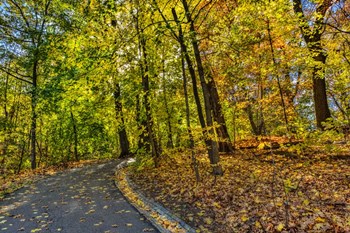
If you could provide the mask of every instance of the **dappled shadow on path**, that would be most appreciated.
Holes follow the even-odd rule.
[[[123,232],[141,232],[156,231],[149,222],[128,203],[114,185],[112,177],[118,161],[111,161],[106,163],[68,170],[51,177],[45,179],[21,189],[14,193],[7,196],[4,200],[0,202],[0,232],[71,232],[102,232],[106,233]]]

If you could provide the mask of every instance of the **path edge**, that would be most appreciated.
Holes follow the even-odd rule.
[[[115,177],[114,182],[116,186],[122,194],[129,202],[135,208],[149,220],[154,226],[156,228],[162,233],[172,233],[172,232],[159,223],[155,218],[151,216],[151,212],[155,212],[163,218],[168,220],[171,222],[177,222],[177,228],[184,232],[191,233],[196,233],[196,230],[195,230],[181,219],[174,214],[168,209],[162,205],[147,197],[142,193],[136,189],[136,185],[131,181],[127,175],[125,177],[125,181],[134,194],[136,194],[138,199],[147,205],[152,211],[145,210],[138,205],[127,197],[121,188],[120,184],[117,178],[121,170],[122,169],[128,166],[128,164],[134,161],[134,159],[126,159],[117,165],[115,173]]]

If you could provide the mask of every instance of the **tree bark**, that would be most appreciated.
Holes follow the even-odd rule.
[[[249,121],[252,129],[253,134],[256,135],[260,135],[257,127],[255,123],[253,114],[250,103],[244,110],[245,110],[248,116]]]
[[[167,90],[165,82],[165,68],[164,59],[162,63],[163,67],[163,88],[164,98],[165,108],[167,116],[167,121],[168,133],[167,137],[168,136],[167,146],[168,148],[172,148],[174,147],[173,138],[172,130],[171,119],[171,115],[169,110],[167,94]]]
[[[319,129],[323,130],[325,129],[323,124],[327,119],[331,117],[327,98],[325,77],[324,76],[324,67],[326,63],[327,56],[321,45],[321,38],[323,31],[324,27],[323,22],[327,11],[332,4],[332,0],[326,0],[322,1],[316,8],[316,17],[313,28],[310,27],[307,21],[302,8],[302,4],[301,0],[294,0],[294,11],[298,16],[301,21],[299,25],[308,48],[311,54],[312,59],[317,63],[313,65],[312,77],[313,87],[313,93],[315,110],[316,120],[316,124]]]
[[[331,117],[331,115],[328,104],[326,89],[326,82],[324,77],[322,77],[324,73],[324,68],[316,65],[313,69],[312,75],[314,99],[315,109],[317,127],[323,130],[325,129],[324,125],[323,124],[327,119]],[[320,62],[324,65],[326,62],[326,57],[323,53],[319,53],[317,56],[313,56],[313,59],[318,62]],[[322,75],[319,75],[321,71]]]
[[[159,154],[159,150],[157,141],[156,136],[153,130],[153,125],[154,125],[152,116],[151,112],[151,108],[149,98],[150,91],[149,82],[149,68],[148,64],[146,46],[146,42],[144,37],[145,36],[141,34],[140,42],[141,46],[141,50],[143,55],[143,67],[144,69],[142,73],[142,83],[144,95],[144,101],[146,117],[147,125],[147,132],[149,136],[152,152],[152,156],[154,161],[155,167],[158,167]]]
[[[181,63],[182,67],[183,83],[183,87],[185,99],[186,111],[186,121],[188,134],[189,138],[191,153],[192,164],[196,179],[197,182],[200,182],[200,176],[199,172],[198,163],[194,150],[194,145],[195,147],[194,140],[191,129],[190,118],[190,113],[188,97],[187,86],[186,70],[185,67],[184,55],[185,54],[181,53]]]
[[[216,86],[215,82],[212,76],[209,73],[208,78],[208,86],[211,99],[211,103],[213,110],[213,116],[215,120],[218,124],[218,126],[216,130],[218,135],[219,141],[219,152],[233,152],[233,148],[231,142],[226,125],[225,119],[223,114],[218,92]]]
[[[36,168],[36,136],[37,116],[36,110],[37,100],[37,76],[38,62],[36,59],[37,54],[35,54],[35,60],[33,64],[32,79],[32,87],[31,106],[31,168],[34,169]]]
[[[184,37],[181,25],[178,19],[177,13],[176,12],[174,8],[172,10],[173,17],[178,27],[178,41],[180,45],[182,54],[185,58],[187,64],[191,79],[192,83],[194,97],[197,109],[197,112],[200,123],[203,130],[206,128],[206,125],[200,99],[197,84],[197,80],[195,72],[194,66],[188,52],[188,50],[184,40]]]
[[[117,122],[119,119],[121,122],[121,127],[120,125],[118,131],[120,147],[121,151],[119,157],[122,158],[126,158],[130,155],[129,142],[126,131],[125,127],[125,123],[123,115],[123,109],[122,104],[120,100],[121,94],[119,82],[115,84],[114,98],[115,106],[116,118]]]
[[[73,130],[74,146],[74,156],[76,161],[79,161],[78,146],[78,135],[76,123],[74,116],[72,111],[70,111],[71,118],[73,126]]]
[[[213,139],[213,137],[216,138],[214,127],[214,122],[212,110],[213,108],[211,103],[210,94],[207,83],[206,84],[204,69],[201,58],[197,39],[196,38],[196,32],[189,8],[186,0],[181,0],[185,11],[187,21],[190,25],[191,43],[193,48],[197,66],[197,70],[199,75],[204,99],[206,116],[206,120],[208,129],[205,134],[205,139],[209,157],[211,165],[213,166],[213,175],[222,175],[223,173],[222,167],[219,164],[219,157],[218,144],[216,139]]]
[[[3,107],[5,119],[4,122],[4,141],[2,145],[0,143],[0,146],[2,146],[1,153],[2,151],[1,155],[0,170],[0,174],[4,174],[5,172],[5,160],[7,152],[7,143],[8,138],[7,133],[8,135],[7,127],[9,119],[8,120],[9,116],[7,108],[7,93],[9,76],[8,74],[6,77],[5,83],[4,98],[4,100]]]
[[[136,96],[136,120],[138,123],[138,128],[139,132],[141,132],[138,139],[138,150],[143,151],[141,150],[145,150],[147,153],[151,151],[149,135],[147,133],[147,124],[146,120],[142,117],[141,106],[141,101],[140,97],[141,95],[140,94]]]
[[[149,74],[148,53],[147,55],[146,41],[143,29],[140,27],[139,20],[140,9],[138,8],[135,16],[134,14],[135,26],[139,43],[139,50],[141,58],[140,64],[140,68],[142,81],[143,97],[143,101],[145,109],[146,121],[146,128],[147,136],[149,140],[148,143],[150,144],[151,148],[152,155],[155,167],[158,167],[159,161],[160,152],[157,140],[156,134],[154,133],[153,126],[154,124],[151,111],[150,98]]]
[[[24,140],[23,143],[21,150],[20,159],[19,163],[17,167],[16,174],[19,174],[21,170],[22,167],[24,154],[25,150],[26,143]]]

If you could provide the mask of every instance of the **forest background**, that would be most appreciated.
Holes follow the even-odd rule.
[[[144,0],[2,0],[0,4],[1,17],[0,22],[0,172],[3,180],[24,170],[89,159],[136,156],[137,160],[136,171],[146,174],[149,167],[160,168],[166,160],[189,158],[183,166],[192,172],[197,182],[203,181],[203,169],[214,177],[223,176],[228,168],[220,159],[224,156],[236,154],[238,150],[255,147],[259,150],[280,148],[301,158],[313,145],[326,156],[341,155],[347,147],[350,121],[350,2],[345,0],[253,0],[249,1],[183,0],[176,1]],[[201,165],[202,158],[211,164],[204,169]],[[347,159],[340,164],[349,164]],[[285,222],[281,229],[290,223]]]

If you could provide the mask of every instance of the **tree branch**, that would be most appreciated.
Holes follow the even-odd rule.
[[[345,31],[341,29],[336,26],[333,25],[329,23],[323,23],[324,25],[329,26],[334,29],[335,29],[340,32],[343,33],[350,34],[350,31]]]
[[[158,5],[156,1],[157,0],[153,0],[154,3],[157,9],[157,10],[160,14],[162,18],[171,32],[171,33],[176,40],[179,40],[178,36],[174,30],[172,28],[170,24],[168,19],[166,19],[166,18],[161,10]]]
[[[9,75],[19,80],[27,83],[32,85],[33,83],[30,81],[23,78],[16,76],[21,74],[14,74],[9,71],[5,69],[1,66],[0,65],[0,70]],[[27,77],[29,76],[24,76]]]

